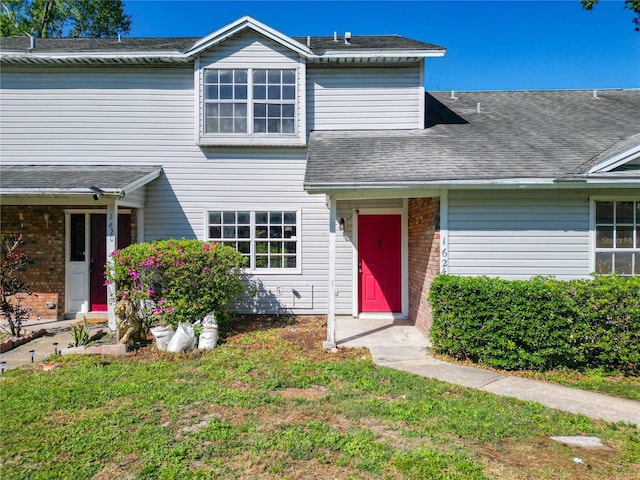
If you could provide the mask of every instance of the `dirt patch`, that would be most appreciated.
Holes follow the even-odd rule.
[[[130,454],[114,462],[107,464],[102,470],[92,477],[95,480],[110,480],[115,478],[122,479],[131,479],[136,478],[139,471],[143,465],[143,461],[138,458],[139,454]]]
[[[370,355],[367,349],[361,348],[340,348],[335,352],[331,352],[323,348],[322,344],[326,337],[326,319],[320,316],[280,317],[257,316],[250,316],[246,317],[238,317],[228,324],[220,327],[220,345],[226,343],[232,344],[243,338],[247,332],[272,330],[276,338],[290,342],[292,346],[291,355],[312,360],[324,360],[332,357],[356,359],[369,359]],[[196,349],[178,354],[174,354],[158,350],[153,342],[131,351],[127,356],[131,361],[141,362],[154,361],[174,361],[197,360],[209,354],[215,355],[215,351],[200,350]]]
[[[282,390],[271,392],[272,395],[276,395],[280,396],[284,398],[300,398],[310,400],[321,398],[327,396],[329,392],[328,388],[321,386],[312,386],[306,389],[294,388],[289,388]]]
[[[534,478],[547,479],[557,478],[556,472],[563,472],[562,478],[568,480],[585,480],[606,478],[610,480],[630,480],[634,478],[640,478],[640,466],[630,475],[620,476],[617,471],[619,466],[619,454],[613,449],[585,449],[559,445],[547,438],[539,438],[517,443],[504,442],[499,444],[472,445],[468,447],[477,452],[487,466],[486,472],[490,478],[521,480]]]

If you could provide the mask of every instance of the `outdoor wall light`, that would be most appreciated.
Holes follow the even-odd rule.
[[[359,213],[359,209],[355,209],[350,217],[341,217],[339,220],[339,227],[341,231],[345,230],[346,223],[347,221],[352,219],[354,215],[358,215]]]
[[[95,186],[90,186],[89,189],[95,193],[92,196],[94,200],[94,201],[98,201],[104,194],[105,192],[101,189]]]

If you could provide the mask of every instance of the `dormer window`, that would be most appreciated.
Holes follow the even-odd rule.
[[[297,69],[272,69],[254,68],[228,69],[206,68],[203,72],[202,82],[203,106],[202,138],[229,139],[234,144],[233,137],[247,138],[252,137],[257,139],[271,137],[296,137],[299,130],[297,123]]]
[[[247,133],[248,91],[248,78],[246,69],[225,70],[217,69],[207,69],[204,73],[205,119],[205,133]]]
[[[296,79],[295,70],[254,69],[252,77],[253,81],[253,125],[255,133],[295,133],[295,121]]]

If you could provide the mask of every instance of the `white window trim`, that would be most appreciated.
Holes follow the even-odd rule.
[[[640,202],[640,197],[629,195],[598,195],[589,197],[589,246],[590,250],[589,255],[589,270],[592,274],[596,272],[596,202],[609,202],[631,201]],[[636,252],[640,253],[640,248],[633,249],[624,249],[632,252]],[[637,223],[640,219],[636,219]]]
[[[302,232],[301,225],[302,209],[297,209],[287,208],[286,206],[272,207],[258,206],[260,207],[243,207],[209,208],[204,211],[204,241],[219,242],[220,240],[209,238],[209,212],[237,211],[245,211],[250,212],[250,238],[246,240],[250,242],[249,264],[244,268],[250,273],[263,275],[302,274]],[[296,245],[296,268],[255,268],[255,261],[256,256],[255,247],[256,240],[264,240],[255,238],[255,211],[266,211],[270,212],[277,211],[288,211],[296,213],[296,235],[295,239]]]
[[[194,62],[195,95],[196,107],[195,111],[197,116],[196,123],[197,143],[201,146],[305,146],[307,134],[306,129],[306,65],[302,59],[296,64],[286,65],[266,65],[258,67],[256,65],[215,63],[203,65],[198,62]],[[283,70],[292,69],[296,72],[295,128],[294,133],[205,133],[204,128],[205,117],[204,82],[204,73],[206,69],[246,69],[249,76],[254,68]],[[251,89],[252,83],[249,83],[248,96],[252,96]],[[253,103],[247,98],[248,111]],[[252,120],[252,114],[246,121]]]

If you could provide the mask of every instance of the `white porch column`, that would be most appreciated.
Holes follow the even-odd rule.
[[[118,206],[116,201],[107,205],[106,224],[106,262],[108,271],[112,269],[113,259],[113,252],[117,249],[118,225]],[[109,283],[107,286],[108,323],[108,326],[111,331],[116,331],[115,303],[116,287],[115,283]]]
[[[447,274],[449,271],[449,261],[448,232],[448,190],[443,190],[440,195],[440,274]]]
[[[335,274],[336,268],[335,264],[336,260],[336,199],[332,196],[328,196],[329,212],[329,259],[328,292],[327,327],[327,339],[323,344],[323,348],[328,349],[332,349],[336,348],[335,333]]]

